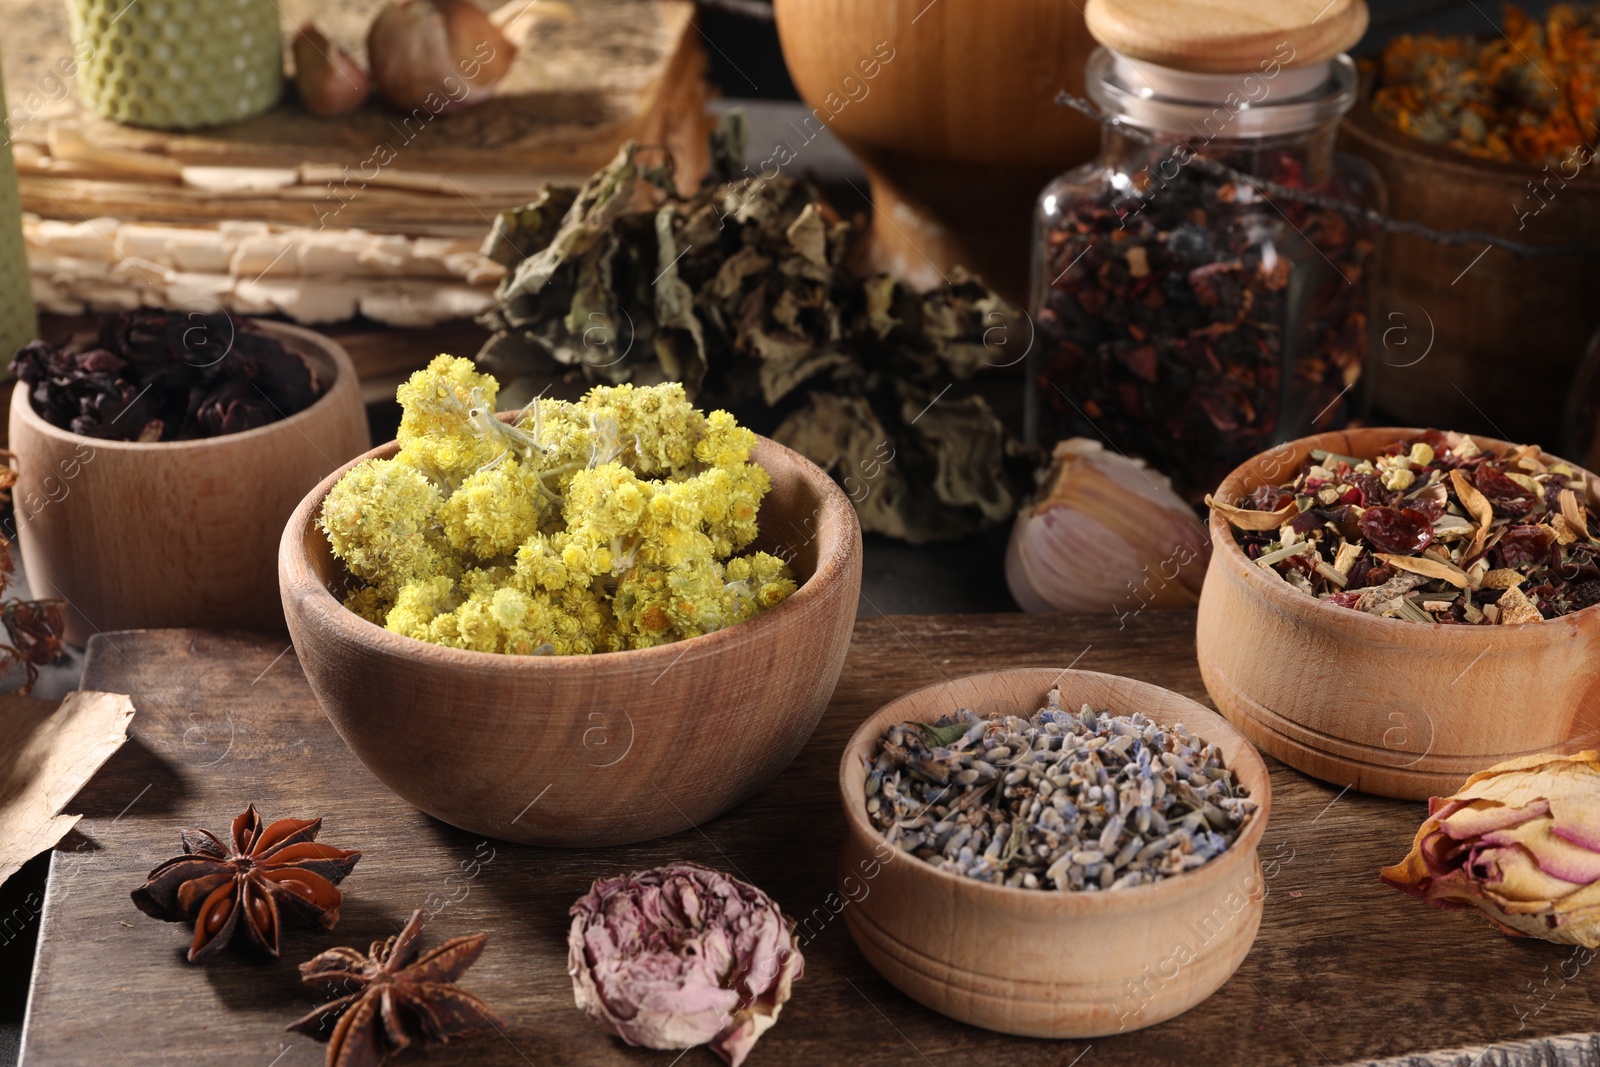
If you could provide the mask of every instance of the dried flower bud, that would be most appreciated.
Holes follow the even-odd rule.
[[[1475,907],[1505,932],[1591,948],[1600,947],[1600,798],[1600,753],[1591,750],[1569,756],[1539,755],[1511,760],[1471,776],[1455,796],[1430,799],[1430,814],[1417,833],[1411,852],[1401,864],[1383,869],[1380,877],[1388,884],[1443,908]]]
[[[732,1067],[739,1067],[760,1035],[775,1023],[795,981],[803,974],[803,959],[793,932],[794,924],[768,896],[755,887],[723,873],[689,862],[598,881],[573,907],[569,941],[569,966],[577,1006],[628,1044],[660,1049],[676,1049],[706,1044]]]
[[[482,96],[507,73],[518,51],[486,13],[469,0],[395,0],[379,12],[370,29],[367,43],[373,78],[380,92],[392,105],[405,110],[424,108],[432,114],[457,109]]]
[[[302,103],[312,115],[333,116],[343,114],[358,108],[369,96],[369,80],[364,70],[341,46],[331,41],[311,23],[306,22],[292,43],[296,69],[295,82]]]
[[[1203,525],[1190,507],[1173,492],[1167,479],[1138,461],[1105,451],[1098,442],[1076,437],[1057,444],[1037,502],[1018,514],[1008,549],[1005,570],[1012,594],[1025,611],[1095,612],[1136,610],[1142,607],[1191,607],[1196,605],[1210,551]]]

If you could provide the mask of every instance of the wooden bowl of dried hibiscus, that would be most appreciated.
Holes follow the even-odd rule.
[[[1243,464],[1208,498],[1213,552],[1199,606],[1197,649],[1202,677],[1217,708],[1262,750],[1317,778],[1372,793],[1411,800],[1450,794],[1467,775],[1524,754],[1592,748],[1600,734],[1600,575],[1600,479],[1538,448],[1475,435],[1403,428],[1362,428],[1290,441]]]
[[[16,471],[14,530],[34,595],[66,600],[66,641],[80,646],[94,633],[121,629],[187,626],[282,630],[285,624],[277,583],[276,550],[283,525],[304,494],[334,468],[369,446],[369,432],[354,365],[341,346],[320,334],[287,324],[208,314],[143,309],[102,316],[94,330],[58,343],[35,341],[19,351],[12,366],[20,381],[10,406],[9,439]]]

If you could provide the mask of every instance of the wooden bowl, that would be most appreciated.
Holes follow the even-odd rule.
[[[840,762],[840,788],[847,829],[839,869],[843,914],[858,946],[877,971],[906,994],[942,1014],[973,1025],[1016,1035],[1059,1038],[1094,1037],[1156,1024],[1194,1007],[1226,982],[1247,955],[1259,925],[1266,892],[1256,851],[1271,811],[1267,767],[1245,739],[1218,716],[1191,700],[1151,684],[1101,673],[1050,669],[1012,669],[964,677],[913,692],[882,707],[856,730]],[[891,724],[933,720],[964,707],[985,716],[1008,713],[1032,715],[1053,685],[1061,688],[1064,706],[1090,705],[1123,714],[1140,711],[1164,726],[1180,722],[1221,749],[1226,763],[1261,807],[1230,849],[1193,871],[1150,885],[1104,892],[1070,892],[1009,888],[960,877],[887,845],[866,814],[864,765]]]
[[[785,61],[801,96],[814,111],[787,144],[800,168],[805,166],[806,142],[824,127],[832,129],[860,160],[870,182],[874,209],[867,249],[868,267],[890,272],[919,289],[941,284],[956,264],[975,272],[1013,302],[1026,301],[1033,211],[1039,192],[1053,177],[1095,156],[1101,133],[1095,123],[1053,102],[1062,88],[1083,96],[1085,63],[1094,46],[1078,5],[1045,0],[923,0],[910,8],[869,0],[775,0],[774,10]]]
[[[1402,425],[1447,426],[1508,435],[1519,440],[1549,440],[1564,394],[1600,321],[1600,257],[1552,256],[1525,259],[1486,244],[1448,245],[1404,233],[1385,237],[1383,267],[1373,282],[1374,346],[1367,364],[1373,408],[1381,419]],[[1477,159],[1399,133],[1371,111],[1369,86],[1340,126],[1340,148],[1367,160],[1380,174],[1387,191],[1389,216],[1442,231],[1475,230],[1531,245],[1600,246],[1600,179],[1575,163],[1559,168]]]
[[[48,423],[33,411],[26,387],[13,391],[8,432],[20,478],[14,490],[17,532],[30,587],[34,596],[64,598],[68,603],[66,641],[81,646],[93,633],[126,629],[194,626],[282,630],[285,622],[277,588],[275,552],[283,524],[307,491],[330,471],[371,444],[355,368],[341,345],[310,330],[271,321],[256,321],[261,330],[307,358],[330,386],[314,404],[286,419],[248,431],[200,440],[146,443],[102,440],[79,435]]]
[[[627,844],[694,827],[732,808],[773,780],[800,751],[825,710],[843,665],[858,604],[862,554],[860,527],[852,505],[827,474],[796,453],[763,437],[751,457],[770,474],[772,485],[757,517],[762,533],[755,546],[789,557],[801,586],[787,601],[753,619],[711,634],[648,649],[589,655],[524,657],[446,648],[390,632],[347,610],[335,596],[349,581],[316,521],[325,495],[355,461],[330,475],[303,500],[283,533],[279,564],[284,609],[304,673],[337,731],[365,766],[399,796],[429,814],[473,833],[524,843],[567,847]],[[388,458],[398,450],[392,441],[360,458]]]
[[[1202,678],[1217,708],[1257,746],[1299,770],[1332,783],[1405,800],[1450,795],[1471,773],[1519,755],[1593,747],[1600,729],[1600,606],[1536,623],[1491,626],[1435,625],[1382,617],[1335,606],[1301,592],[1249,560],[1220,512],[1209,518],[1213,552],[1202,591],[1197,624],[1197,651]],[[1317,435],[1286,443],[1241,465],[1222,483],[1217,496],[1228,501],[1243,499],[1257,486],[1287,482],[1313,448],[1368,458],[1386,444],[1421,431],[1402,428],[1365,428]],[[1507,449],[1506,443],[1473,434],[1482,448]],[[1591,500],[1600,495],[1600,481],[1586,473]]]

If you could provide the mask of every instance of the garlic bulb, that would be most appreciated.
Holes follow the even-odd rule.
[[[296,72],[295,83],[304,106],[312,115],[329,116],[344,114],[360,106],[370,93],[368,75],[343,48],[331,41],[311,23],[307,22],[300,30],[293,43]]]
[[[431,114],[455,110],[484,98],[493,85],[506,75],[518,51],[484,10],[469,0],[394,0],[379,13],[368,32],[368,51],[374,80],[380,92],[393,106],[410,111],[425,109]]]
[[[1113,613],[1123,618],[1144,608],[1195,607],[1211,549],[1204,523],[1172,489],[1167,478],[1142,463],[1105,450],[1098,442],[1076,437],[1057,444],[1037,502],[1018,514],[1006,555],[1006,577],[1015,600],[1027,612]]]

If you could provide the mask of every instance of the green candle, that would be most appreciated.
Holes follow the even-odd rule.
[[[0,369],[9,364],[12,355],[17,349],[37,337],[37,321],[31,298],[28,266],[23,243],[20,202],[9,128],[5,120],[6,108],[2,81],[0,81]]]
[[[189,129],[243,120],[272,108],[281,96],[283,84],[279,14],[273,0],[67,0],[75,51],[83,57],[78,80],[82,102],[101,116],[119,122],[160,129]]]

